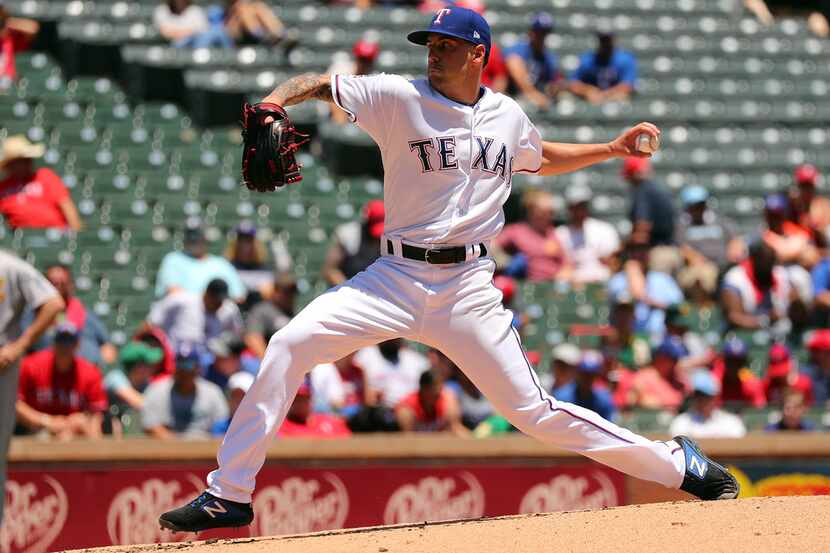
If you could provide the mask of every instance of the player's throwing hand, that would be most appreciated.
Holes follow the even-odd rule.
[[[611,142],[612,149],[617,156],[651,157],[652,153],[644,152],[638,149],[637,144],[637,136],[644,134],[655,137],[659,139],[661,132],[657,126],[648,122],[642,122],[635,126],[628,129]]]

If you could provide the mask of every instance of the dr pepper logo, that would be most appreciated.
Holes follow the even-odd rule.
[[[43,476],[41,482],[20,483],[12,480],[6,482],[6,506],[3,524],[0,528],[0,552],[7,553],[13,549],[25,553],[41,553],[46,551],[62,530],[67,519],[69,507],[67,494],[59,482],[50,476]]]
[[[485,496],[482,486],[474,476],[468,472],[460,472],[455,476],[440,477],[432,476],[423,478],[416,482],[399,487],[390,497],[384,511],[384,524],[410,523],[456,519],[477,518],[483,516],[485,505]]]
[[[324,473],[318,478],[304,479],[300,477],[287,478],[280,485],[264,487],[254,498],[253,505],[255,516],[255,535],[278,535],[303,533],[342,528],[349,512],[349,497],[343,482],[335,474]]]
[[[524,514],[571,510],[592,509],[619,505],[620,501],[616,488],[610,478],[603,472],[595,471],[582,476],[573,476],[562,474],[554,477],[549,481],[540,483],[530,488],[520,502],[519,513]]]

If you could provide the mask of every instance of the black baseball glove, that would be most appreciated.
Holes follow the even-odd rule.
[[[245,104],[243,111],[243,143],[242,172],[245,185],[251,190],[262,192],[272,191],[285,185],[301,181],[300,167],[295,158],[295,153],[301,145],[309,140],[308,135],[299,133],[290,121],[286,112],[281,106],[271,103],[258,103],[254,105]],[[269,123],[265,120],[270,117]]]

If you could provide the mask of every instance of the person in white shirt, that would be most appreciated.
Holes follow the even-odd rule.
[[[693,395],[690,410],[675,417],[670,426],[670,434],[675,435],[683,435],[695,438],[740,438],[746,435],[747,430],[743,422],[737,415],[721,410],[717,406],[720,389],[717,381],[708,370],[701,370],[694,374],[692,380]]]
[[[569,262],[571,271],[570,278],[573,283],[585,283],[602,282],[610,279],[611,273],[606,260],[620,249],[620,239],[618,233],[611,224],[594,218],[590,216],[590,203],[592,199],[592,192],[587,186],[578,185],[568,189],[565,195],[568,207],[569,221],[556,229],[556,234]]]
[[[162,329],[174,345],[183,343],[194,344],[206,349],[208,341],[225,332],[240,336],[243,326],[241,314],[235,303],[228,299],[228,285],[223,279],[214,279],[208,283],[204,293],[200,295],[184,291],[173,292],[154,304],[146,322]]]
[[[379,403],[385,407],[394,408],[404,397],[418,389],[419,378],[422,373],[430,368],[430,364],[427,358],[414,350],[404,346],[402,339],[393,339],[374,346],[361,349],[355,356],[355,362],[365,370],[368,388],[375,394],[379,395]]]

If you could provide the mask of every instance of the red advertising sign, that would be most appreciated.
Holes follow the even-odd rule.
[[[624,475],[596,464],[538,466],[501,463],[429,466],[391,465],[303,469],[267,464],[259,475],[253,502],[256,518],[250,529],[201,533],[199,538],[292,534],[351,527],[431,521],[624,505]],[[5,520],[0,530],[0,553],[38,553],[60,549],[192,539],[194,535],[174,534],[160,529],[156,520],[161,512],[180,505],[203,491],[207,466],[195,464],[183,464],[179,466],[106,468],[78,467],[10,471],[7,487]]]

